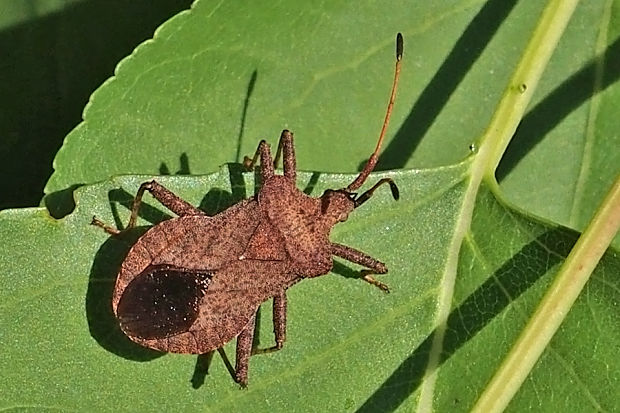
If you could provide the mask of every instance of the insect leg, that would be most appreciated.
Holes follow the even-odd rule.
[[[384,274],[388,271],[385,264],[359,251],[341,244],[331,243],[331,250],[332,254],[352,262],[369,268],[361,271],[362,277],[363,280],[379,288],[385,292],[389,292],[389,289],[387,285],[374,279],[370,274]]]
[[[116,228],[113,227],[106,224],[100,220],[95,216],[93,216],[90,224],[101,228],[109,234],[113,235],[117,235],[121,233],[121,231]]]
[[[144,192],[147,191],[151,193],[153,197],[159,201],[163,205],[176,214],[180,216],[189,215],[206,215],[204,212],[185,201],[154,180],[141,184],[132,205],[131,216],[127,228],[131,228],[135,226],[140,206]]]
[[[273,325],[276,344],[273,350],[278,350],[282,348],[284,343],[286,339],[286,329],[287,303],[286,290],[282,290],[279,294],[274,296],[273,301]]]
[[[296,163],[293,140],[293,134],[289,131],[285,129],[282,132],[279,142],[276,154],[274,160],[274,168],[277,168],[282,151],[284,152],[283,163],[284,175],[289,178],[295,181],[296,177]]]
[[[205,212],[195,207],[182,199],[157,182],[153,180],[144,183],[140,186],[132,204],[130,219],[126,227],[126,230],[135,226],[142,198],[145,191],[149,191],[160,203],[179,216],[190,215],[206,215]],[[94,216],[90,224],[100,227],[110,234],[116,235],[122,232],[105,224]]]
[[[286,339],[286,317],[287,305],[286,290],[283,290],[273,297],[273,330],[274,332],[276,345],[271,347],[262,349],[260,348],[255,348],[251,351],[253,355],[270,353],[281,349]]]
[[[254,314],[248,322],[237,338],[236,353],[235,376],[235,380],[243,387],[247,387],[248,377],[249,359],[252,352],[252,344],[255,327],[255,320],[256,314]]]
[[[274,163],[272,159],[269,144],[265,140],[261,140],[254,155],[252,159],[246,156],[244,160],[243,164],[250,172],[254,167],[260,155],[261,177],[263,182],[274,175]]]

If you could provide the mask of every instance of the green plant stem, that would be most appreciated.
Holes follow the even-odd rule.
[[[544,70],[564,31],[576,7],[578,0],[550,0],[543,12],[528,44],[525,49],[506,90],[480,142],[480,151],[489,151],[483,155],[484,174],[487,181],[495,181],[495,171],[526,110]]]
[[[564,319],[607,248],[620,227],[620,174],[586,230],[580,237],[561,268],[555,280],[542,300],[537,310],[528,323],[513,347],[473,408],[472,412],[499,412],[504,410],[535,364]]]
[[[459,252],[465,235],[470,227],[477,193],[483,178],[491,188],[498,188],[494,175],[495,171],[504,152],[525,112],[540,78],[579,0],[550,0],[546,7],[502,98],[485,132],[480,140],[479,150],[471,166],[469,184],[463,198],[463,203],[449,247],[450,252],[445,267],[439,294],[436,322],[437,327],[433,339],[418,402],[418,413],[431,412],[438,367],[454,292]]]

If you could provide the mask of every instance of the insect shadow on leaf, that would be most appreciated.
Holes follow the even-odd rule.
[[[245,126],[249,105],[251,98],[257,79],[258,75],[258,71],[255,69],[252,74],[247,86],[246,97],[244,101],[241,117],[239,132],[237,142],[238,140],[237,151],[235,161],[240,164],[241,158],[241,145],[243,137],[245,130]]]
[[[148,361],[165,354],[138,345],[131,341],[121,330],[110,305],[118,267],[135,241],[147,230],[143,227],[137,227],[124,232],[120,237],[111,237],[104,242],[97,252],[90,272],[88,288],[85,301],[87,319],[91,336],[105,349],[126,359],[137,361]]]
[[[76,207],[74,197],[73,197],[75,190],[83,186],[83,184],[74,184],[63,190],[56,191],[44,196],[43,201],[51,216],[56,219],[61,219],[73,212]]]
[[[179,162],[180,166],[178,171],[173,175],[191,175],[188,156],[186,152],[183,152],[179,157]],[[162,161],[159,168],[160,175],[172,175],[166,163]]]

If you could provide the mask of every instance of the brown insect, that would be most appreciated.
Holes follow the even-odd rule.
[[[329,241],[330,230],[336,223],[345,221],[350,213],[369,199],[380,185],[389,183],[394,198],[398,199],[398,190],[392,179],[384,178],[360,195],[354,192],[363,184],[375,166],[391,113],[397,88],[403,44],[400,32],[397,36],[396,66],[393,85],[385,119],[376,148],[364,168],[352,183],[343,189],[327,190],[319,198],[312,198],[296,188],[296,168],[292,133],[287,130],[282,132],[274,161],[266,141],[260,141],[253,159],[245,158],[244,163],[250,171],[260,156],[260,175],[262,185],[257,195],[236,204],[214,216],[209,216],[154,181],[141,184],[133,203],[128,228],[134,227],[144,191],[148,191],[163,205],[179,216],[155,225],[136,241],[123,262],[117,277],[112,299],[112,308],[124,333],[133,341],[145,347],[161,351],[188,354],[204,354],[220,348],[237,336],[235,380],[243,386],[247,386],[249,357],[253,354],[252,344],[257,308],[266,300],[273,297],[273,318],[275,346],[262,352],[282,349],[286,333],[286,290],[302,279],[327,274],[332,268],[333,255],[368,268],[362,271],[362,279],[388,292],[388,287],[371,276],[388,272],[385,264],[355,249]],[[94,218],[92,223],[112,234],[121,233]],[[274,170],[283,152],[283,175],[275,175]]]

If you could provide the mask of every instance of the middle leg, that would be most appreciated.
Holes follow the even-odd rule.
[[[286,290],[282,290],[273,297],[273,329],[275,337],[275,345],[268,348],[254,348],[252,351],[252,355],[265,354],[273,352],[281,349],[286,339],[286,321],[287,305]]]

